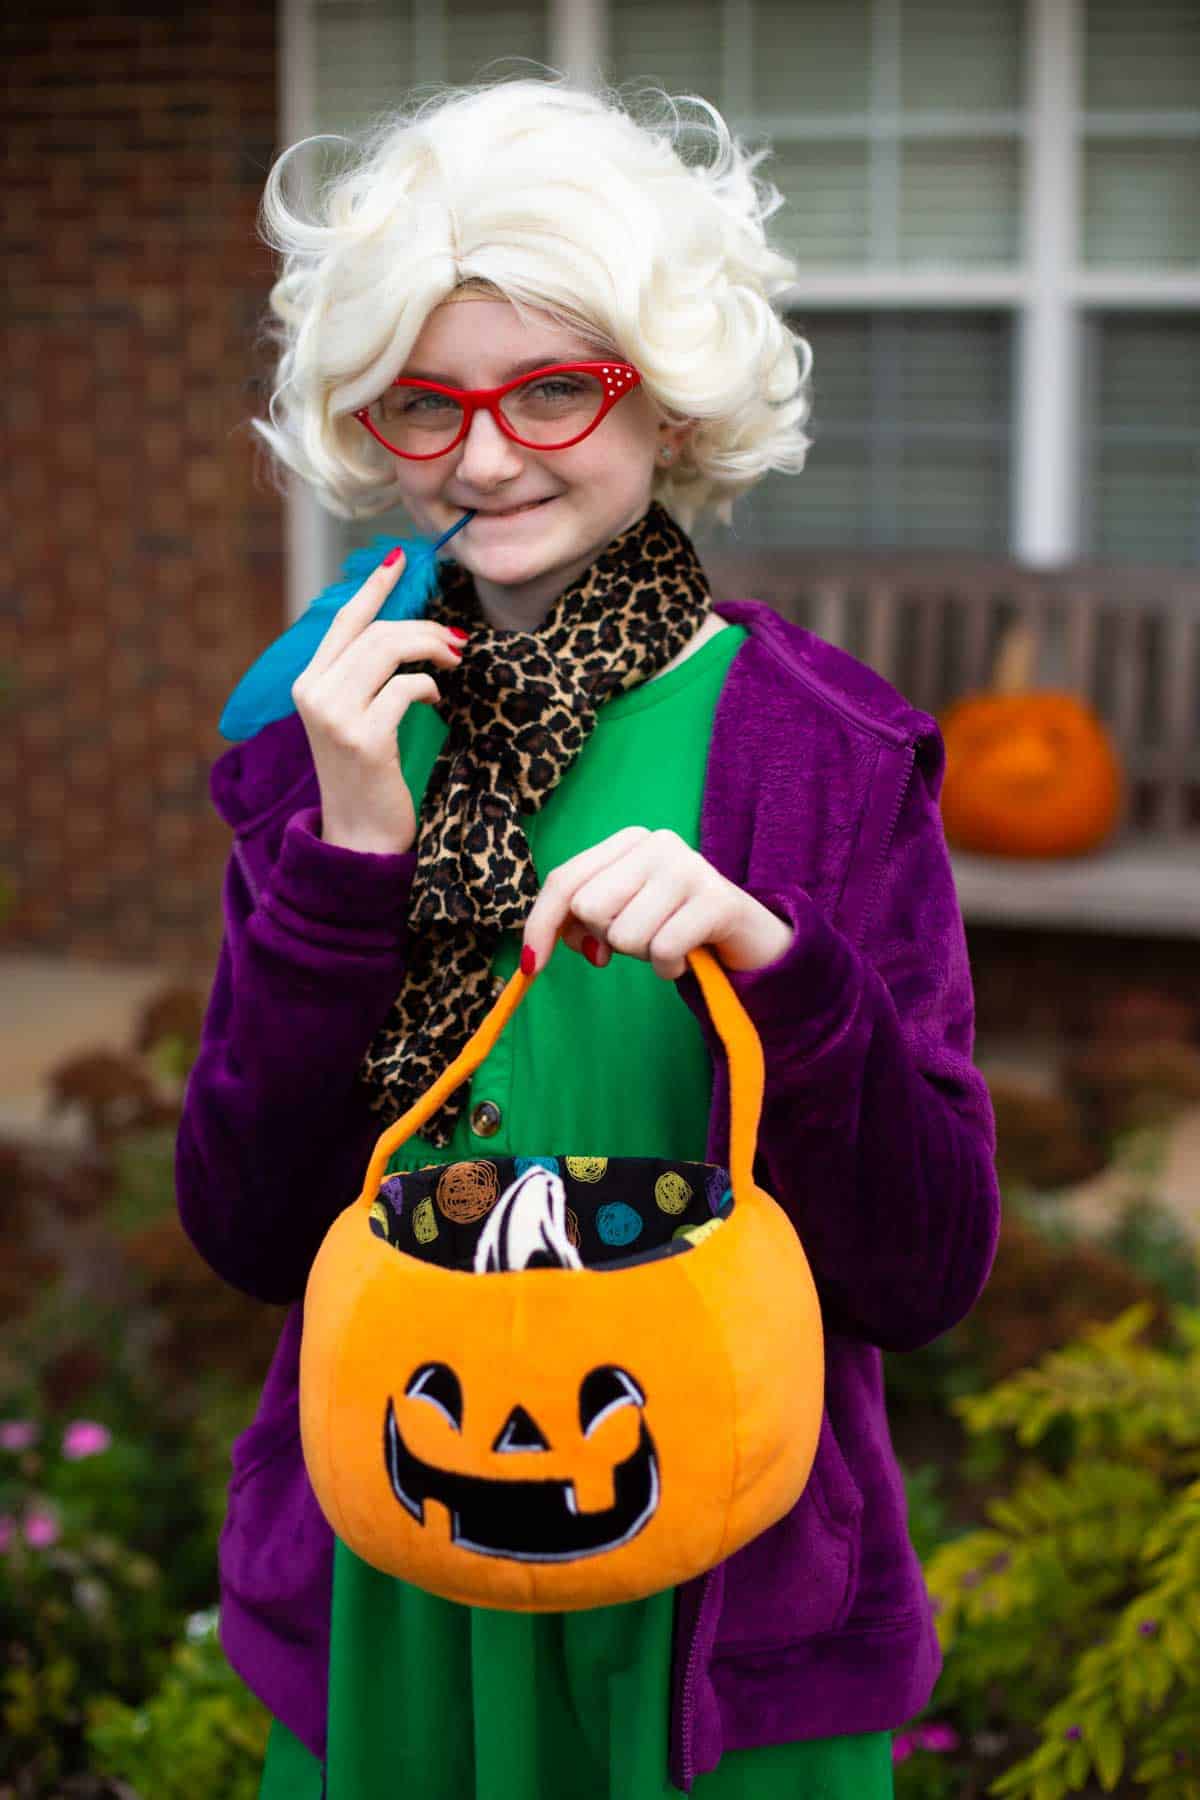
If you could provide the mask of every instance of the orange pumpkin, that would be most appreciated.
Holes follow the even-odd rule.
[[[605,1266],[529,1266],[481,1274],[401,1253],[369,1229],[387,1158],[483,1059],[529,984],[518,972],[454,1065],[377,1143],[361,1194],[333,1223],[312,1267],[305,1298],[300,1368],[300,1416],[305,1461],[318,1502],[336,1533],[371,1565],[457,1602],[522,1611],[572,1610],[645,1597],[716,1565],[791,1510],[806,1484],[815,1456],[823,1410],[824,1356],[819,1301],[801,1242],[781,1209],[754,1181],[753,1166],[764,1075],[761,1044],[732,987],[707,950],[688,956],[730,1058],[731,1122],[728,1209],[699,1227],[678,1227],[681,1176],[659,1177],[664,1242],[644,1259]],[[493,1164],[446,1170],[455,1205],[495,1185]],[[572,1158],[574,1179],[603,1188],[604,1158]]]
[[[1027,626],[1016,626],[1001,649],[991,690],[962,697],[938,717],[946,748],[946,772],[940,803],[947,842],[966,851],[1016,858],[1057,858],[1083,855],[1103,845],[1117,825],[1123,808],[1124,786],[1119,755],[1101,719],[1084,699],[1067,691],[1031,689],[1027,683],[1035,645]]]

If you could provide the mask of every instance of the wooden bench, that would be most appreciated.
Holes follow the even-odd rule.
[[[1085,694],[1102,717],[1119,747],[1130,789],[1126,821],[1107,847],[1084,858],[1032,863],[952,852],[963,916],[969,921],[1191,938],[1200,938],[1200,573],[1186,570],[1076,565],[1049,572],[962,555],[723,550],[704,555],[718,596],[754,595],[880,672],[913,704],[938,716],[954,698],[988,685],[999,643],[1014,620],[1024,619],[1037,640],[1036,684]]]

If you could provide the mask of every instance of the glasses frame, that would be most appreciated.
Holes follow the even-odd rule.
[[[641,384],[641,375],[634,366],[619,359],[610,359],[552,364],[529,372],[499,387],[488,389],[460,389],[441,383],[399,376],[391,384],[444,395],[456,401],[463,409],[463,422],[457,436],[440,450],[422,453],[401,450],[384,438],[369,417],[369,407],[357,408],[352,414],[386,450],[407,460],[433,460],[454,450],[467,437],[476,412],[482,409],[488,411],[504,435],[523,447],[539,451],[566,449],[578,443],[595,431],[616,404]],[[550,444],[528,440],[520,437],[504,417],[499,403],[503,397],[517,389],[548,375],[581,371],[606,379],[607,390],[598,413],[585,430],[562,442]],[[625,378],[620,385],[612,381],[615,374]]]

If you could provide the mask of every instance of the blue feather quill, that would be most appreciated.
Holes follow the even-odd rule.
[[[221,735],[232,742],[249,738],[266,725],[295,711],[291,687],[314,655],[338,609],[350,600],[390,550],[400,543],[406,554],[405,570],[374,617],[387,622],[422,617],[438,585],[437,551],[475,515],[469,511],[438,539],[377,537],[370,545],[353,551],[345,560],[339,579],[316,596],[298,619],[270,645],[242,677],[228,699],[218,725]]]

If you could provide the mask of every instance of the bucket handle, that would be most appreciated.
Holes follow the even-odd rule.
[[[730,1129],[729,1168],[735,1201],[748,1198],[754,1188],[753,1165],[762,1105],[765,1074],[763,1053],[758,1034],[715,954],[705,946],[687,952],[686,960],[699,984],[711,1019],[727,1053],[730,1077]],[[357,1203],[368,1210],[377,1197],[389,1158],[436,1112],[450,1094],[477,1069],[490,1052],[536,977],[525,976],[518,968],[458,1056],[405,1114],[386,1129],[376,1142]]]

